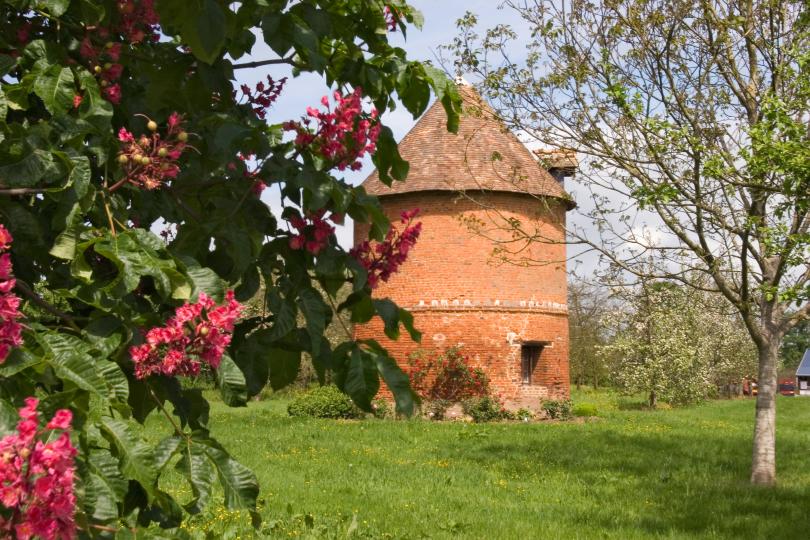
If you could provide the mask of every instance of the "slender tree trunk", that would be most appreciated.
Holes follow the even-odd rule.
[[[756,485],[771,486],[775,484],[776,478],[775,444],[776,440],[776,399],[777,377],[777,364],[779,341],[776,337],[768,336],[758,348],[759,360],[758,392],[757,397],[753,444],[753,453],[751,477],[751,482]]]
[[[650,393],[649,398],[649,404],[651,409],[655,409],[657,405],[657,397],[656,393],[653,389]]]

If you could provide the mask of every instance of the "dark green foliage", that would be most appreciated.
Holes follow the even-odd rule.
[[[491,396],[470,398],[462,402],[463,409],[464,413],[468,415],[477,423],[487,422],[510,419],[512,416],[497,399]]]
[[[331,385],[318,387],[298,396],[289,404],[287,411],[290,416],[299,417],[304,416],[317,418],[346,419],[359,417],[360,413],[350,398],[336,387]]]
[[[403,49],[390,44],[383,7],[388,4],[398,12],[401,32],[422,17],[402,1],[330,0],[223,3],[213,0],[155,2],[160,21],[160,40],[131,41],[118,31],[122,3],[105,0],[0,1],[0,220],[14,236],[11,256],[26,319],[23,343],[0,368],[0,412],[20,407],[25,397],[37,393],[46,412],[69,406],[75,417],[80,515],[76,519],[86,535],[137,536],[152,522],[170,528],[214,501],[255,512],[258,487],[254,474],[234,460],[209,431],[209,406],[200,384],[159,376],[136,380],[128,348],[141,342],[144,330],[164,325],[177,307],[206,293],[219,302],[230,288],[242,302],[261,295],[261,309],[237,322],[229,350],[219,367],[204,375],[226,405],[242,407],[267,385],[278,390],[296,379],[303,355],[309,355],[319,376],[329,372],[360,406],[368,410],[383,378],[394,393],[398,412],[411,413],[416,402],[403,373],[377,343],[329,342],[323,334],[336,314],[383,318],[387,335],[420,338],[410,315],[388,300],[372,300],[364,269],[331,238],[317,255],[290,248],[288,227],[252,192],[254,177],[229,167],[239,154],[256,156],[257,174],[281,194],[285,214],[338,213],[370,224],[373,237],[383,239],[389,226],[377,199],[349,184],[313,151],[284,141],[282,125],[270,125],[232,95],[241,57],[258,52],[257,37],[285,57],[264,67],[277,80],[292,70],[322,76],[324,93],[360,87],[382,116],[399,100],[413,117],[424,113],[431,90],[445,103],[449,127],[455,127],[461,103],[454,83],[432,67],[408,59]],[[120,164],[119,128],[140,136],[148,133],[147,116],[164,136],[170,114],[179,113],[191,147],[177,159],[178,173],[154,189],[142,189]],[[120,103],[112,103],[103,96],[110,83],[99,76],[107,59],[89,61],[80,50],[85,37],[103,54],[114,42],[121,45]],[[374,158],[384,181],[403,180],[408,169],[386,127]],[[189,488],[192,500],[176,499],[162,489],[169,481]],[[163,422],[160,436],[146,440],[143,424],[155,417]],[[337,289],[349,283],[354,304],[337,306]],[[151,232],[155,222],[173,227],[168,240]],[[289,110],[290,120],[306,113]]]
[[[572,411],[573,407],[573,402],[569,399],[564,399],[560,400],[545,400],[542,404],[542,409],[546,414],[549,419],[567,420],[573,417]]]

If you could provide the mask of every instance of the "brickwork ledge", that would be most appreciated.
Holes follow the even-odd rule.
[[[501,310],[506,311],[540,311],[560,313],[568,313],[567,305],[555,302],[528,300],[502,300],[498,299],[492,300],[475,301],[467,299],[463,300],[431,299],[433,300],[421,300],[415,305],[408,307],[413,311],[425,311],[432,310],[445,311],[476,310],[497,311]]]

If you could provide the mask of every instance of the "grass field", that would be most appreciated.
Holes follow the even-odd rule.
[[[629,410],[609,394],[575,394],[574,401],[599,403],[601,418],[584,423],[494,424],[433,423],[426,421],[335,421],[288,418],[283,399],[251,403],[247,409],[231,409],[214,403],[212,421],[214,435],[258,475],[262,489],[263,536],[346,538],[348,533],[355,537],[383,538],[807,538],[807,519],[810,501],[810,400],[781,397],[778,406],[778,488],[753,490],[748,483],[754,400],[717,401],[690,408],[661,411]],[[191,520],[187,528],[210,531],[217,537],[250,538],[246,517],[217,508]]]

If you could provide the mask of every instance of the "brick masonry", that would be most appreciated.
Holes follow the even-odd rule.
[[[382,196],[381,202],[389,218],[395,222],[402,211],[419,207],[423,233],[400,271],[375,291],[377,298],[389,297],[413,312],[417,328],[424,333],[421,345],[411,342],[405,334],[398,343],[385,339],[380,319],[376,318],[368,324],[355,326],[357,339],[372,338],[379,340],[403,366],[409,354],[419,349],[441,349],[463,343],[463,350],[488,372],[494,388],[511,408],[526,406],[537,408],[541,398],[564,398],[569,396],[567,288],[564,236],[565,201],[507,192],[477,192],[462,196],[455,192],[435,190]],[[531,243],[523,253],[540,264],[522,265],[499,263],[493,252],[499,241],[510,241],[511,232],[491,225],[517,219],[524,229],[533,231],[547,240]],[[521,369],[521,344],[538,343],[543,345],[539,363],[532,375],[531,384],[523,384]],[[355,243],[367,238],[368,226],[358,223],[355,227]],[[487,237],[469,231],[469,219],[482,224]]]

